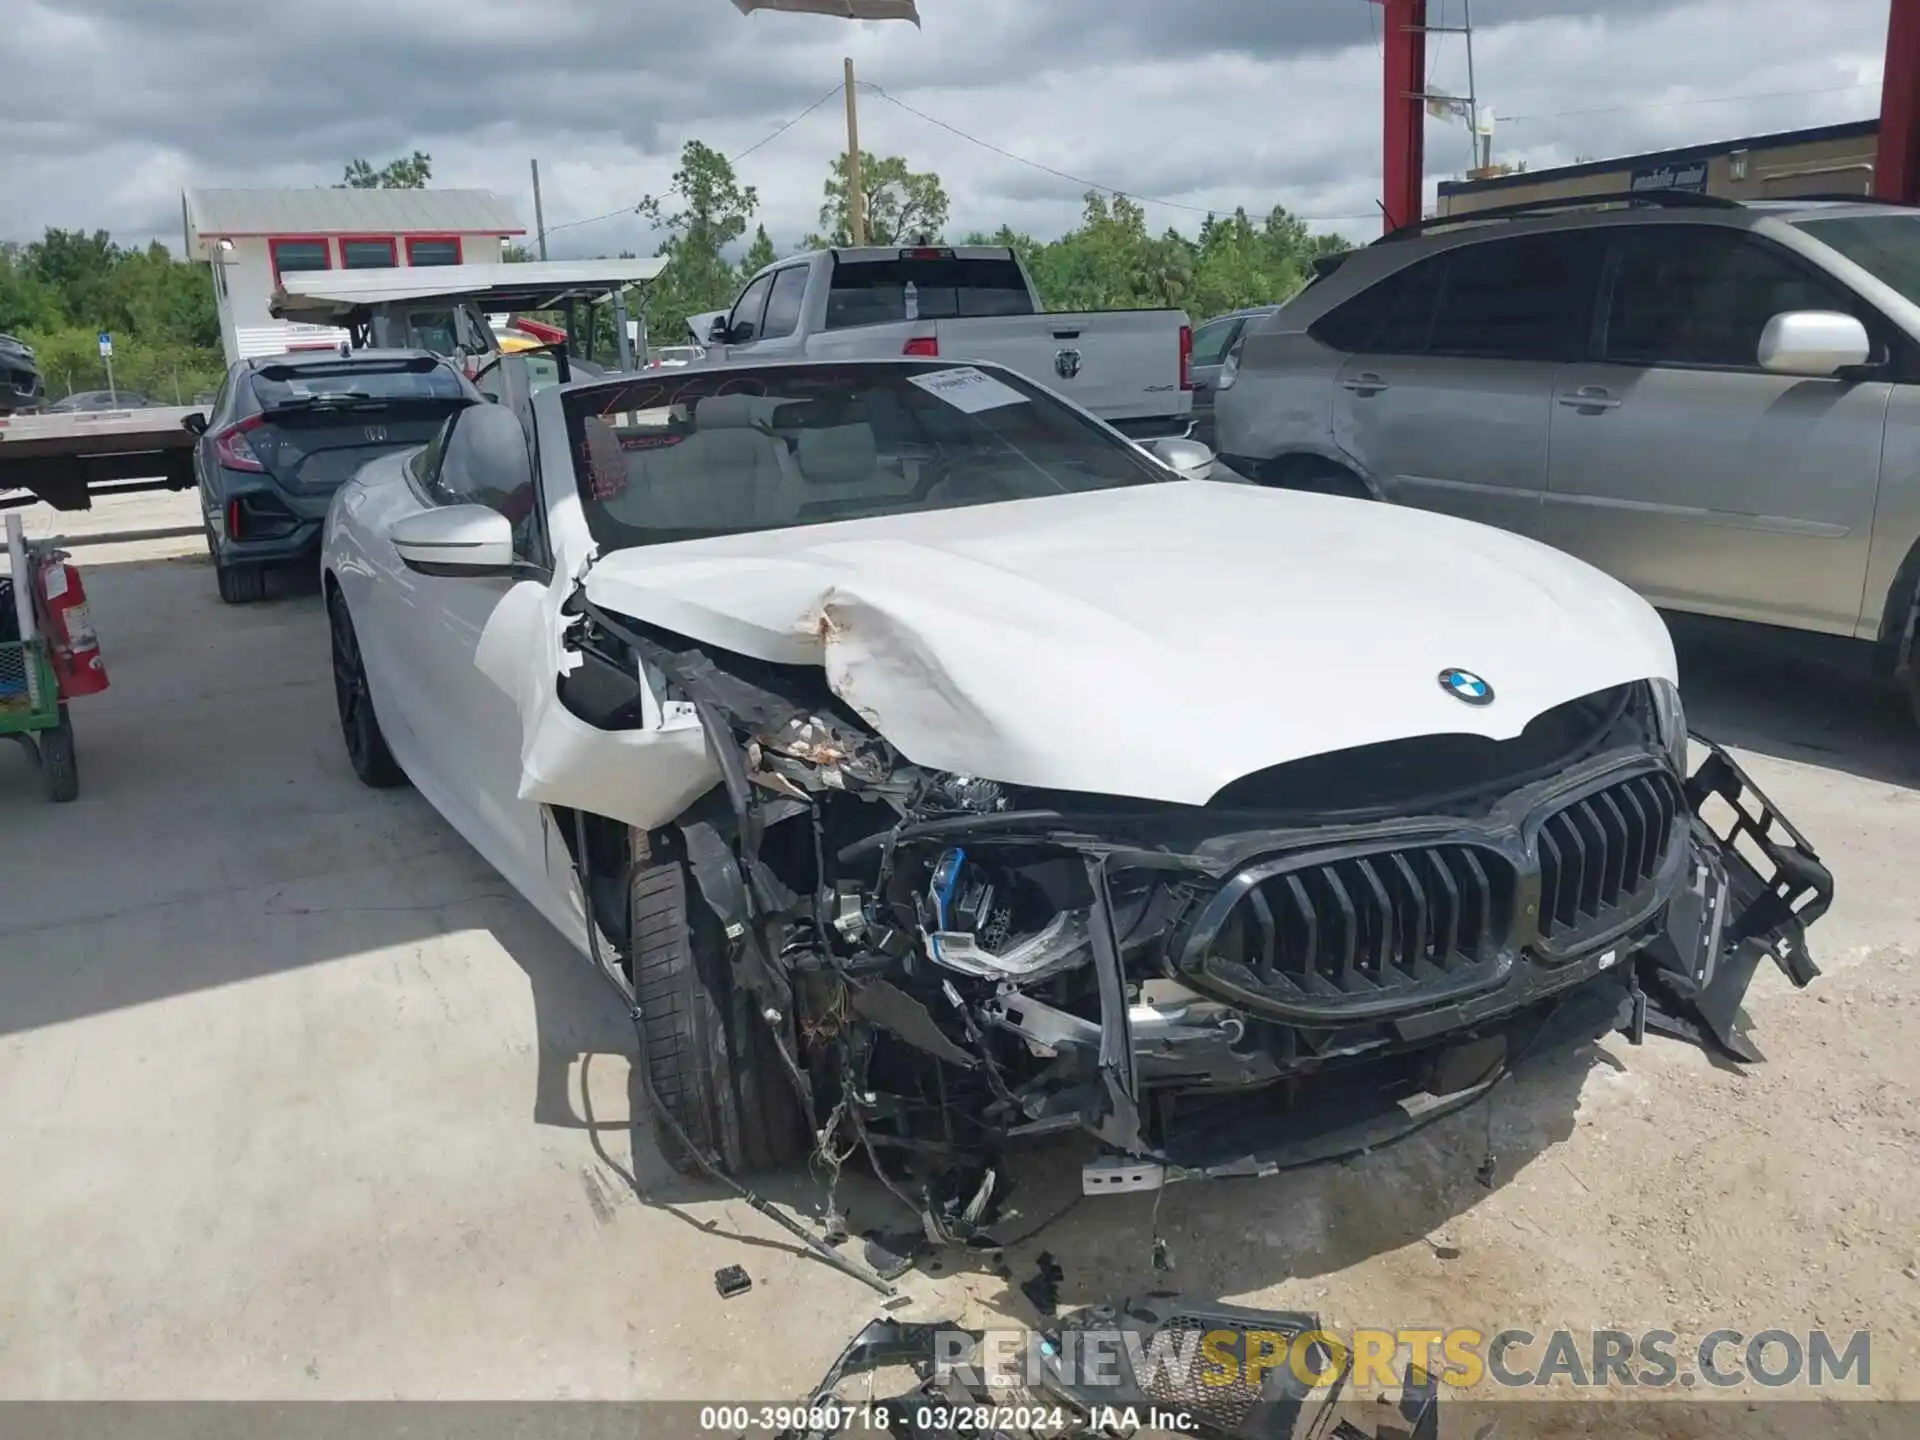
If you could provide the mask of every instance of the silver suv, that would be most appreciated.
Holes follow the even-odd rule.
[[[1920,716],[1914,630],[1920,543],[1920,211],[1862,201],[1749,203],[1665,195],[1433,221],[1339,258],[1272,318],[1249,326],[1221,376],[1216,404],[1219,449],[1228,466],[1261,483],[1354,494],[1458,515],[1538,538],[1610,572],[1662,607],[1823,632],[1877,645],[1885,670],[1904,679]]]

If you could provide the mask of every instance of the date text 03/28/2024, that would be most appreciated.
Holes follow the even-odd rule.
[[[916,1431],[989,1434],[1007,1430],[1016,1432],[1062,1430],[1071,1417],[1062,1407],[1038,1405],[956,1405],[900,1400],[865,1403],[825,1403],[769,1406],[721,1405],[702,1407],[699,1420],[701,1431],[729,1435],[805,1433],[892,1434],[897,1421],[907,1420]],[[1184,1413],[1156,1411],[1127,1415],[1115,1410],[1108,1424],[1185,1431],[1193,1427]]]

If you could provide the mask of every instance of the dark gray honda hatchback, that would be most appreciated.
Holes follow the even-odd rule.
[[[324,351],[244,359],[231,368],[209,416],[191,415],[182,423],[200,435],[193,461],[221,599],[236,604],[262,599],[269,565],[315,561],[329,499],[362,465],[383,454],[428,443],[453,412],[484,398],[446,358],[417,350]]]

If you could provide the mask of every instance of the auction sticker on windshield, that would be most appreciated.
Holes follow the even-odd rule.
[[[973,367],[957,367],[907,377],[909,382],[968,414],[1025,402],[1027,397],[993,377]]]

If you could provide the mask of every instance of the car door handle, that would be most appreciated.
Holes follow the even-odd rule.
[[[1618,409],[1622,402],[1608,393],[1603,387],[1587,386],[1577,391],[1559,396],[1558,403],[1565,407],[1586,411],[1600,411]]]
[[[1358,395],[1367,396],[1377,394],[1389,388],[1384,380],[1375,373],[1364,372],[1342,382],[1343,387],[1349,391]]]

